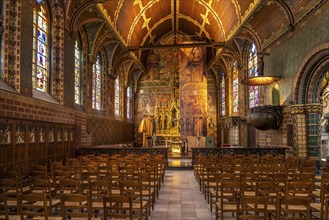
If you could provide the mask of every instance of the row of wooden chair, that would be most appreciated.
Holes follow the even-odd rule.
[[[90,219],[94,220],[103,219],[148,219],[147,208],[141,209],[139,205],[131,196],[125,195],[112,195],[104,197],[101,204],[101,208],[95,207],[90,197],[80,194],[66,194],[61,197],[60,204],[60,215],[54,216],[50,215],[51,211],[47,200],[44,194],[30,193],[26,194],[21,194],[19,201],[20,203],[19,215],[10,215],[7,210],[8,210],[6,199],[6,194],[2,194],[0,197],[0,220],[37,219],[51,220],[74,219]]]
[[[296,158],[286,158],[275,155],[265,155],[261,156],[255,155],[244,156],[238,155],[236,156],[232,155],[221,157],[217,155],[210,155],[208,156],[197,156],[194,168],[195,176],[200,185],[200,189],[204,194],[205,198],[210,205],[211,210],[216,206],[216,213],[221,213],[221,208],[222,200],[235,201],[235,205],[234,212],[238,211],[236,207],[238,199],[250,196],[266,198],[269,205],[267,212],[272,212],[274,216],[282,217],[279,202],[284,201],[289,198],[298,196],[299,197],[309,198],[309,214],[315,214],[321,219],[325,219],[327,206],[326,205],[329,194],[327,190],[329,182],[328,163],[324,163],[322,167],[323,175],[316,175],[316,164],[315,160],[302,159]],[[226,181],[235,186],[234,192],[224,192],[222,187],[226,186]],[[225,198],[231,194],[232,198]]]
[[[144,156],[135,156],[123,157],[116,155],[112,157],[104,156],[101,157],[88,155],[82,158],[70,158],[65,165],[60,162],[51,163],[50,168],[51,172],[48,172],[47,166],[37,165],[31,173],[27,186],[22,187],[22,178],[17,175],[13,178],[1,179],[1,191],[6,194],[6,204],[10,214],[17,214],[20,210],[21,203],[19,202],[22,195],[39,193],[44,195],[50,210],[60,208],[60,202],[63,197],[68,194],[82,195],[90,198],[94,208],[99,210],[103,209],[102,201],[106,197],[117,195],[120,196],[129,196],[133,202],[135,210],[137,200],[139,205],[145,209],[143,216],[150,214],[163,181],[164,171],[164,162],[163,157],[159,155],[154,157]]]

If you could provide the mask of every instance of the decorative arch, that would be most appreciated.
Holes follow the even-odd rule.
[[[316,103],[320,101],[320,92],[322,91],[317,91],[317,93],[314,93],[314,88],[318,88],[320,87],[315,87],[320,85],[322,79],[325,71],[329,66],[329,42],[318,45],[305,57],[298,69],[294,80],[293,87],[292,101],[299,104]]]

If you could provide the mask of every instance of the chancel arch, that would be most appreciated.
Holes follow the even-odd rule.
[[[294,144],[294,149],[299,156],[303,156],[328,157],[329,142],[327,125],[328,107],[328,82],[329,60],[329,49],[324,48],[320,45],[311,51],[302,64],[299,70],[300,72],[296,75],[295,82],[296,83],[294,88],[296,92],[293,96],[296,104],[291,107],[294,118],[294,126],[300,129],[296,133]],[[300,142],[297,135],[304,135],[307,137],[305,142]],[[304,130],[305,134],[301,134]],[[297,120],[302,118],[304,120]]]

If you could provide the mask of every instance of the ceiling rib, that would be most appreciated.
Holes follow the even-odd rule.
[[[177,23],[176,25],[177,19],[177,0],[173,0],[174,2],[174,37],[173,35],[174,39],[174,45],[178,44],[177,43]]]
[[[180,44],[166,45],[155,45],[139,46],[133,47],[135,46],[128,47],[128,51],[134,52],[132,51],[147,50],[159,49],[174,48],[182,48],[201,47],[208,47],[217,48],[221,48],[225,46],[225,43],[219,42],[215,43],[214,42],[210,43],[196,43]]]

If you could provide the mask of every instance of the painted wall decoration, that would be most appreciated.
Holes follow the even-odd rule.
[[[206,70],[206,53],[205,48],[197,47],[192,48],[166,49],[152,50],[148,58],[147,69],[147,73],[139,78],[135,104],[135,122],[138,126],[145,115],[154,115],[154,130],[157,134],[172,135],[176,136],[176,132],[172,131],[176,122],[178,126],[178,134],[182,140],[189,136],[205,136],[210,135],[216,138],[216,92],[215,76],[211,76],[208,80]],[[160,116],[159,111],[167,109],[171,109],[174,104],[178,106],[177,111],[179,111],[179,117],[174,120],[168,113],[165,119],[166,113]],[[172,119],[172,123],[167,121]],[[208,134],[208,128],[210,133]]]
[[[212,74],[208,74],[207,79],[207,136],[210,136],[214,137],[214,142],[216,147],[217,139],[217,112],[216,103],[217,98],[216,93],[216,80],[214,75]]]
[[[204,63],[205,60],[204,55],[205,54],[204,49],[199,47],[193,48],[184,48],[180,49],[178,54],[179,60],[179,67],[180,103],[181,119],[180,117],[181,125],[181,136],[206,136],[207,134],[207,80],[205,72]]]

